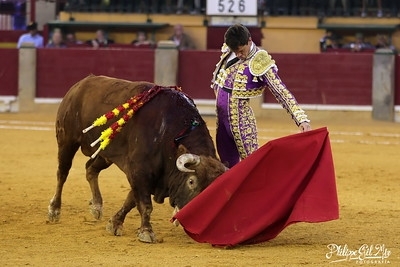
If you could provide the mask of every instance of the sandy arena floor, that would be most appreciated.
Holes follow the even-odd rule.
[[[400,189],[400,123],[373,121],[368,112],[309,112],[313,128],[328,127],[331,141],[336,172],[340,211],[340,220],[317,224],[299,223],[286,228],[277,238],[265,243],[249,246],[242,246],[231,249],[215,248],[208,244],[197,243],[185,234],[181,227],[176,228],[169,221],[173,209],[167,204],[155,204],[152,216],[153,229],[164,243],[146,244],[137,241],[136,234],[140,219],[135,209],[126,218],[123,237],[111,236],[105,229],[108,220],[121,206],[128,191],[128,183],[122,172],[113,166],[101,173],[100,182],[104,200],[104,218],[96,222],[89,212],[90,189],[85,179],[84,165],[87,159],[78,152],[63,192],[63,202],[61,220],[57,224],[47,223],[47,206],[55,191],[57,162],[56,157],[57,148],[54,129],[55,111],[50,109],[46,112],[15,114],[6,113],[0,114],[0,229],[0,266],[268,266],[298,266],[302,265],[331,266],[381,265],[400,266]],[[283,111],[270,111],[267,116],[258,119],[260,143],[297,132],[297,128]],[[343,255],[356,251],[366,258],[364,262]],[[214,116],[205,117],[212,135],[215,135]],[[340,246],[342,252],[330,254],[329,246]]]

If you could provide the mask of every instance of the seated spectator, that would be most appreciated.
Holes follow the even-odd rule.
[[[339,37],[335,34],[330,31],[327,31],[325,35],[320,39],[320,47],[321,51],[325,51],[328,49],[340,49],[342,46],[339,41]]]
[[[66,44],[64,43],[62,31],[59,29],[55,29],[52,34],[51,39],[47,45],[46,44],[46,48],[66,48]]]
[[[27,30],[30,32],[21,35],[19,38],[17,45],[17,48],[20,48],[23,43],[28,43],[33,44],[36,48],[40,48],[44,47],[44,40],[42,36],[38,33],[38,29],[37,28],[38,26],[36,22],[31,22],[31,23],[27,25]]]
[[[76,36],[74,32],[70,32],[66,34],[65,38],[65,42],[67,46],[71,46],[84,44],[83,43],[83,42],[79,40],[76,39]]]
[[[135,47],[152,47],[154,46],[154,42],[150,40],[147,39],[147,36],[145,32],[143,31],[138,31],[137,34],[137,38],[131,42]]]
[[[190,36],[185,33],[184,32],[183,26],[180,24],[176,24],[174,27],[174,34],[168,39],[173,41],[175,41],[174,42],[179,50],[182,50],[195,49],[195,45]]]
[[[376,49],[382,48],[386,49],[390,49],[394,52],[396,52],[396,48],[392,45],[391,45],[387,36],[383,34],[378,34],[376,38],[377,40],[377,42],[375,46]]]
[[[332,36],[331,41],[330,39],[330,44],[327,45],[327,49],[340,49],[342,46],[340,42],[339,43],[339,38],[336,36]]]
[[[343,46],[343,48],[350,49],[350,51],[355,52],[359,52],[364,50],[368,50],[375,49],[375,47],[370,43],[365,41],[362,33],[356,33],[355,37],[355,41],[347,44]]]
[[[113,44],[115,42],[111,39],[108,39],[105,33],[102,29],[100,29],[96,31],[96,36],[94,39],[87,41],[87,45],[88,44],[95,48],[103,47],[107,47],[109,44]]]

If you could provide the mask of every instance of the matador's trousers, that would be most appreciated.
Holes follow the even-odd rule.
[[[230,93],[223,90],[218,90],[217,103],[216,102],[217,116],[217,127],[216,138],[217,150],[220,158],[223,163],[227,164],[229,168],[233,167],[237,163],[258,149],[258,143],[256,121],[253,111],[249,104],[249,99],[242,99],[232,98]]]

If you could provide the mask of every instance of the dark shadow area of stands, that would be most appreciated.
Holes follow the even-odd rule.
[[[99,29],[109,30],[114,32],[132,30],[136,31],[137,30],[141,30],[154,31],[168,27],[170,25],[167,23],[152,23],[148,22],[140,23],[135,23],[113,22],[96,22],[74,21],[50,21],[47,23],[50,32],[53,28],[60,28],[67,31],[82,31],[87,30],[91,31]]]
[[[400,24],[396,25],[391,25],[369,24],[328,24],[321,22],[323,23],[319,23],[318,28],[333,31],[346,31],[357,32],[355,31],[364,32],[369,31],[383,33],[383,32],[388,33],[392,33],[398,29],[400,28]]]

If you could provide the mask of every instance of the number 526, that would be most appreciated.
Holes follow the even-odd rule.
[[[218,11],[221,13],[242,13],[246,11],[245,4],[245,0],[218,0]]]

